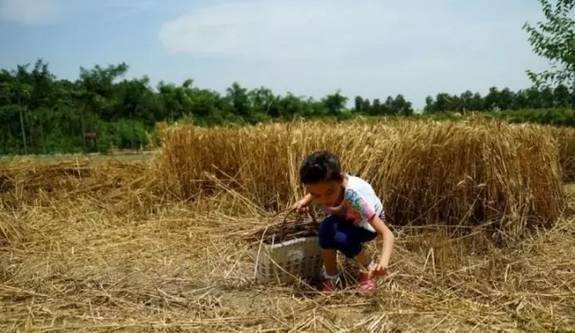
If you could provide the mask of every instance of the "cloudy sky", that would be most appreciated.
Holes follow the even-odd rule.
[[[533,54],[521,27],[526,22],[535,23],[543,18],[537,0],[378,0],[232,0],[192,1],[186,0],[0,0],[0,68],[12,69],[18,64],[32,63],[38,58],[43,58],[57,76],[72,79],[78,78],[79,68],[125,62],[130,66],[129,77],[149,76],[154,85],[161,80],[178,84],[189,78],[193,78],[197,86],[222,92],[235,81],[250,88],[262,86],[272,88],[274,92],[319,97],[339,90],[351,98],[356,95],[373,98],[402,93],[419,108],[423,106],[425,97],[439,92],[460,93],[467,89],[484,93],[492,86],[520,89],[530,86],[525,70],[540,70],[547,67],[547,62]]]

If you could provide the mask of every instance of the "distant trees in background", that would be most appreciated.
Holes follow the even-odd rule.
[[[495,87],[491,87],[486,95],[483,96],[476,92],[466,91],[459,95],[452,95],[445,93],[440,93],[433,97],[427,97],[425,103],[424,112],[431,113],[450,111],[488,111],[509,110],[532,109],[567,108],[571,108],[575,106],[575,95],[574,91],[561,83],[554,88],[548,87],[538,88],[534,87],[514,92],[507,88],[500,90]]]
[[[348,118],[356,113],[373,114],[408,114],[412,112],[411,104],[399,95],[392,104],[383,106],[385,111],[370,106],[365,112],[348,107],[348,99],[338,91],[319,100],[290,94],[277,95],[267,88],[248,89],[235,82],[223,93],[197,87],[191,79],[179,84],[161,82],[154,88],[147,77],[131,79],[124,78],[129,66],[124,63],[105,67],[99,66],[89,69],[81,68],[78,79],[72,81],[58,78],[50,72],[47,63],[39,59],[34,65],[20,65],[14,70],[0,69],[0,154],[15,153],[47,153],[59,151],[74,152],[104,151],[113,147],[135,149],[147,144],[149,134],[157,122],[192,121],[197,124],[206,126],[232,123],[245,124],[277,120],[288,120],[296,117],[311,118],[325,117]]]
[[[128,65],[124,63],[105,67],[99,66],[89,69],[81,68],[78,79],[72,81],[58,78],[50,72],[47,63],[39,59],[34,65],[20,65],[14,70],[0,69],[0,154],[23,153],[78,152],[106,151],[112,148],[136,149],[146,146],[156,123],[161,122],[189,121],[204,126],[227,124],[251,124],[260,122],[290,120],[296,118],[327,118],[346,119],[357,116],[411,116],[415,114],[412,104],[401,95],[370,99],[360,96],[349,99],[338,91],[318,99],[291,94],[279,95],[264,87],[248,89],[235,82],[223,93],[197,87],[191,79],[179,84],[160,82],[156,87],[152,87],[147,77],[127,79]],[[481,111],[568,108],[575,105],[575,94],[573,88],[560,84],[554,87],[529,88],[515,92],[505,88],[501,90],[494,87],[484,96],[476,92],[466,91],[459,95],[440,93],[433,97],[428,97],[423,111],[426,115],[450,111]]]

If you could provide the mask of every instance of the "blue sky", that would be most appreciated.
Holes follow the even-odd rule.
[[[350,98],[356,95],[372,98],[383,98],[401,93],[419,108],[423,106],[425,97],[439,92],[460,93],[467,89],[484,93],[492,86],[520,89],[530,86],[525,70],[541,70],[548,66],[547,61],[534,55],[521,27],[526,22],[534,23],[543,17],[537,0],[406,0],[402,1],[374,0],[237,0],[233,1],[133,0],[0,0],[0,67],[13,69],[17,64],[32,63],[38,58],[43,58],[57,76],[72,79],[78,78],[79,68],[126,62],[130,67],[128,78],[148,75],[154,85],[161,80],[178,84],[189,78],[193,78],[197,86],[222,92],[235,81],[250,88],[264,86],[282,94],[289,91],[297,95],[320,97],[338,90]]]

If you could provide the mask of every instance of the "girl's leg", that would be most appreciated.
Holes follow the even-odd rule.
[[[374,235],[370,232],[365,230],[359,230],[357,237],[361,243],[366,242],[376,239],[376,246],[378,249],[382,247],[378,241],[382,238]],[[371,260],[367,253],[364,247],[362,247],[361,252],[354,259],[361,265],[363,269],[367,271],[371,262]]]
[[[359,281],[358,288],[360,292],[370,293],[375,290],[377,286],[374,280],[370,278],[367,270],[370,264],[370,260],[366,252],[363,248],[362,244],[374,239],[377,234],[360,227],[352,225],[346,224],[339,226],[335,239],[336,239],[337,248],[343,252],[348,258],[353,258],[357,260],[363,269],[359,276],[358,283]]]
[[[367,259],[368,259],[366,253],[364,253],[362,243],[369,241],[376,237],[376,233],[367,230],[361,227],[353,225],[350,223],[342,223],[337,226],[337,228],[334,239],[335,239],[335,247],[343,253],[349,258],[356,258],[361,264],[365,264]]]
[[[338,273],[337,268],[337,254],[335,249],[322,249],[321,253],[325,269],[327,275],[332,276],[336,275]]]
[[[367,271],[369,267],[368,267],[370,263],[370,259],[365,250],[366,249],[362,249],[360,253],[355,257],[355,259],[362,267],[362,269]]]
[[[329,216],[320,224],[319,231],[319,243],[322,250],[321,253],[325,269],[325,273],[329,276],[336,276],[338,272],[337,271],[337,257],[335,240],[335,236],[337,229],[337,225],[338,219],[334,216]]]

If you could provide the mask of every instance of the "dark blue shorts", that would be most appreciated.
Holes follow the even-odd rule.
[[[342,252],[347,258],[353,258],[361,252],[362,248],[362,243],[373,240],[378,234],[355,225],[351,222],[337,216],[331,215],[326,218],[319,226],[319,244],[322,249],[336,249]]]

